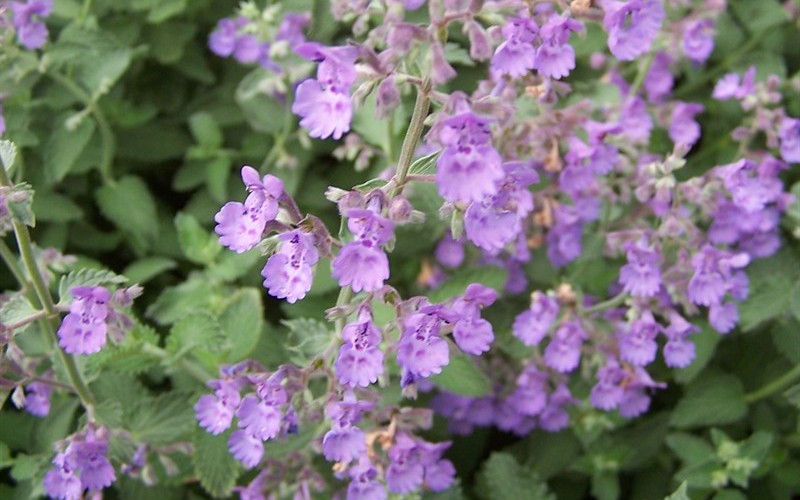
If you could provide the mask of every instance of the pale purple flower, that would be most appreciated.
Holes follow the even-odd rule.
[[[548,394],[548,375],[538,370],[535,365],[531,364],[525,367],[516,380],[516,388],[509,398],[514,409],[523,415],[530,416],[535,416],[541,413],[546,406]]]
[[[673,110],[669,130],[669,135],[671,140],[676,144],[682,144],[691,147],[698,141],[701,135],[700,125],[694,120],[694,116],[704,111],[704,106],[696,103],[690,103],[678,102]]]
[[[9,2],[10,9],[14,14],[12,23],[16,31],[17,37],[20,43],[29,50],[34,50],[43,46],[47,41],[49,33],[47,27],[41,20],[47,17],[51,14],[53,5],[53,0],[28,0],[24,2]]]
[[[609,49],[614,56],[623,61],[630,61],[649,51],[665,17],[665,13],[660,0],[629,0],[624,2],[614,1],[606,1],[603,5],[605,12],[603,23],[609,35],[608,42]]]
[[[367,313],[359,316],[359,321],[347,324],[342,331],[342,335],[345,342],[340,348],[338,357],[335,366],[339,383],[345,386],[356,387],[366,387],[377,380],[383,373],[384,355],[380,348],[381,338],[380,330],[372,322],[371,316]]]
[[[643,238],[635,242],[630,242],[624,245],[628,262],[620,268],[620,282],[623,286],[623,290],[635,297],[653,297],[661,287],[661,275],[659,265],[661,261],[661,256],[657,249],[648,243],[647,239]]]
[[[228,446],[230,453],[248,469],[255,467],[263,459],[264,450],[263,441],[244,430],[240,429],[232,433],[228,441]]]
[[[709,308],[709,322],[714,329],[720,333],[728,333],[735,327],[739,319],[738,308],[734,303],[730,302],[714,304]]]
[[[388,118],[393,110],[400,104],[401,100],[400,93],[394,78],[390,76],[382,80],[376,91],[375,97],[376,117],[380,119]]]
[[[545,365],[561,373],[568,373],[576,369],[580,362],[582,343],[589,337],[581,325],[578,321],[568,321],[561,325],[556,331],[551,341],[545,349],[544,358]]]
[[[458,267],[463,263],[465,254],[464,246],[463,242],[453,239],[449,232],[448,232],[438,244],[435,251],[435,255],[438,262],[444,266],[449,267]]]
[[[443,84],[457,76],[455,69],[449,64],[446,58],[444,46],[436,40],[430,45],[431,65],[431,79],[433,83],[439,85]]]
[[[209,38],[209,48],[217,55],[221,57],[227,57],[233,54],[238,36],[238,30],[247,23],[247,19],[242,17],[233,19],[229,18],[220,19],[217,24],[216,28],[211,34]]]
[[[291,47],[295,47],[305,42],[305,37],[303,30],[311,23],[311,16],[309,12],[303,13],[287,13],[280,25],[278,32],[275,37],[275,41],[287,41]]]
[[[673,311],[669,313],[670,323],[664,332],[667,339],[663,352],[665,363],[670,367],[682,368],[687,366],[691,363],[695,356],[695,344],[686,338],[690,335],[700,329],[689,323],[677,313]]]
[[[243,34],[236,39],[232,55],[239,63],[248,64],[258,61],[262,53],[262,45],[254,34]]]
[[[649,140],[651,131],[653,127],[653,122],[647,110],[646,104],[642,98],[635,96],[627,99],[621,111],[619,123],[622,129],[622,133],[626,135],[633,142],[641,144],[647,144]]]
[[[385,500],[387,497],[385,486],[378,481],[378,471],[371,463],[367,455],[365,454],[360,457],[358,464],[350,468],[348,472],[351,478],[347,491],[347,500]]]
[[[718,249],[706,244],[701,250],[692,257],[692,267],[696,270],[688,285],[688,292],[689,298],[694,304],[708,306],[719,304],[730,287],[728,282],[731,278],[733,269],[745,267],[751,261],[747,254],[734,254]]]
[[[346,427],[338,430],[331,430],[324,435],[323,442],[323,454],[327,460],[337,462],[349,462],[357,459],[366,452],[367,447],[366,442],[366,437],[363,431],[357,427]]]
[[[780,149],[781,155],[786,162],[791,163],[800,163],[800,119],[787,117],[784,117],[781,122],[778,134],[780,141]]]
[[[349,286],[357,293],[361,291],[371,292],[382,288],[385,281],[389,276],[389,265],[388,258],[384,251],[368,242],[354,241],[344,246],[332,263],[332,276],[337,279],[340,287]]]
[[[620,367],[616,361],[612,360],[597,371],[597,383],[592,389],[590,393],[590,401],[594,407],[608,411],[618,407],[623,398],[625,390],[622,384],[626,377],[626,372]]]
[[[442,368],[449,363],[449,350],[447,342],[440,337],[441,323],[442,319],[439,314],[442,306],[430,306],[408,316],[403,322],[403,332],[397,348],[397,362],[414,377],[428,377],[441,372]]]
[[[494,340],[494,336],[491,324],[487,321],[481,318],[472,318],[470,319],[458,321],[453,330],[453,337],[459,347],[465,352],[475,355],[479,355],[489,350],[491,344]]]
[[[556,79],[565,78],[575,67],[575,53],[573,48],[567,43],[572,32],[584,31],[583,24],[571,18],[559,16],[553,16],[539,31],[543,41],[536,52],[534,67],[541,75]]]
[[[263,441],[271,439],[277,436],[280,430],[281,424],[281,413],[279,409],[260,400],[256,397],[252,396],[247,396],[241,402],[236,412],[236,415],[239,421],[239,427],[254,437]]]
[[[74,471],[66,469],[60,466],[56,466],[56,468],[50,470],[45,474],[43,482],[44,491],[50,498],[64,500],[81,500],[83,489],[81,485],[81,481]]]
[[[195,414],[200,426],[207,430],[211,434],[217,435],[223,432],[230,427],[234,414],[235,408],[228,405],[222,400],[213,395],[208,394],[200,397],[194,406]]]
[[[665,52],[658,52],[654,57],[652,64],[644,80],[643,85],[647,93],[648,99],[652,102],[661,102],[672,90],[674,83],[674,77],[670,67],[673,61],[671,57]]]
[[[326,89],[316,80],[310,79],[303,82],[297,87],[295,100],[292,106],[292,111],[301,117],[300,125],[308,131],[309,136],[322,139],[330,137],[336,140],[340,139],[345,133],[349,131],[352,118],[352,103],[348,94]]]
[[[314,244],[314,237],[310,234],[298,229],[279,235],[280,244],[277,252],[271,256],[265,265],[261,273],[265,279],[263,284],[267,289],[269,294],[278,298],[285,298],[290,304],[303,298],[310,289],[313,281],[313,265],[319,260],[319,253]]]
[[[70,293],[75,297],[70,307],[70,311],[64,319],[57,333],[59,340],[59,345],[69,354],[92,354],[100,351],[107,341],[107,330],[106,319],[108,315],[108,308],[107,304],[111,293],[105,288],[98,286],[82,286],[71,288]]]
[[[655,360],[658,347],[656,340],[657,335],[662,331],[662,327],[656,322],[652,314],[649,310],[645,310],[642,314],[640,318],[632,322],[623,329],[617,336],[619,347],[619,353],[622,360],[638,366],[644,366]]]
[[[554,211],[555,223],[547,233],[546,238],[548,258],[555,267],[563,267],[580,256],[582,249],[582,234],[583,226],[580,216],[575,207],[560,205]]]
[[[70,448],[74,446],[74,450],[68,450],[67,454],[74,453],[74,459],[76,466],[80,471],[80,479],[82,487],[89,490],[99,490],[109,486],[114,482],[116,478],[114,469],[107,458],[108,446],[107,441],[98,440],[73,443]]]
[[[703,20],[693,21],[686,24],[683,32],[682,41],[682,47],[685,54],[693,61],[699,63],[704,63],[712,53],[714,46],[714,20],[710,19],[701,19]]]
[[[526,18],[511,18],[501,31],[506,39],[496,50],[491,62],[492,72],[497,75],[507,75],[514,79],[522,77],[534,68],[536,57],[536,50],[533,45],[534,38],[538,32],[538,27],[532,19]]]
[[[628,418],[634,418],[639,416],[646,412],[649,408],[651,399],[646,391],[650,389],[660,389],[666,387],[666,384],[653,381],[647,371],[640,367],[635,367],[632,374],[630,372],[626,381],[625,392],[618,409],[621,416]]]
[[[536,345],[540,343],[557,317],[559,312],[559,307],[557,299],[537,291],[533,293],[530,308],[517,316],[513,324],[513,334],[518,338],[526,345]]]
[[[723,76],[717,83],[712,93],[712,97],[719,100],[723,100],[732,98],[743,99],[751,95],[755,92],[755,84],[756,70],[755,66],[751,66],[741,78],[737,73],[729,73]]]
[[[566,428],[569,424],[569,415],[565,409],[566,405],[574,405],[577,401],[572,395],[566,385],[562,383],[556,389],[550,396],[547,405],[538,416],[539,426],[544,430],[550,432],[557,432]]]
[[[44,417],[48,415],[50,410],[50,398],[52,394],[52,387],[46,383],[35,381],[27,385],[25,389],[25,410],[32,415],[39,417]]]

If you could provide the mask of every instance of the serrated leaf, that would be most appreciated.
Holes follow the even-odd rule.
[[[172,327],[166,341],[166,349],[172,356],[171,360],[167,360],[168,363],[185,355],[194,349],[200,349],[212,352],[218,352],[225,348],[225,337],[216,318],[207,312],[193,312],[179,319]]]
[[[332,333],[327,323],[309,318],[298,318],[296,319],[284,320],[280,322],[290,330],[284,345],[289,354],[289,359],[299,366],[306,366],[312,358],[324,351],[331,341]]]
[[[125,268],[123,274],[133,282],[141,284],[146,282],[159,275],[169,270],[174,269],[177,265],[174,260],[166,257],[160,257],[156,256],[136,260]]]
[[[668,435],[665,440],[667,445],[683,462],[684,466],[689,466],[705,462],[714,457],[714,449],[708,442],[701,438],[687,433],[678,432]]]
[[[443,368],[441,373],[430,378],[430,381],[442,389],[460,395],[474,397],[480,397],[490,394],[492,390],[491,383],[489,379],[475,364],[470,358],[463,354],[451,354],[449,364]]]
[[[735,422],[744,416],[747,411],[747,405],[744,398],[745,394],[741,383],[738,378],[733,375],[719,372],[706,373],[687,386],[686,393],[676,406],[670,422],[674,427],[685,428],[708,425],[717,425]]]
[[[691,500],[688,496],[687,491],[688,483],[685,481],[681,483],[681,484],[677,490],[670,495],[665,498],[665,500]]]
[[[90,64],[83,64],[79,73],[79,77],[83,84],[94,94],[98,93],[102,94],[107,92],[125,72],[131,63],[133,52],[130,48],[117,48],[117,49],[101,52],[95,56]]]
[[[185,439],[195,428],[194,412],[191,405],[187,404],[191,394],[184,392],[174,391],[162,394],[157,397],[144,399],[134,408],[128,421],[128,427],[135,441],[142,441],[153,445],[165,444]]]
[[[175,220],[175,224],[178,234],[178,238],[183,252],[187,259],[198,264],[210,264],[220,252],[222,248],[218,242],[216,235],[212,234],[205,230],[193,216],[181,212],[176,215]]]
[[[220,128],[211,114],[207,112],[201,111],[191,115],[189,119],[189,124],[190,130],[196,142],[208,148],[215,149],[221,147],[223,143],[223,136]]]
[[[438,288],[432,291],[429,295],[429,300],[433,303],[439,303],[456,296],[462,295],[468,286],[474,283],[478,283],[502,293],[506,281],[508,273],[506,269],[495,267],[481,267],[461,271],[454,275],[446,281]]]
[[[7,172],[10,172],[14,164],[16,158],[17,152],[17,146],[12,142],[4,139],[0,141],[0,161]]]
[[[254,288],[245,288],[238,291],[225,306],[219,317],[219,324],[231,348],[225,357],[225,362],[232,363],[240,361],[249,355],[258,343],[264,329],[263,308],[261,297],[261,291]]]
[[[240,467],[238,463],[228,451],[227,441],[230,436],[231,431],[215,436],[198,429],[194,435],[194,451],[192,458],[196,474],[203,488],[213,497],[218,498],[229,496],[236,483],[240,472]]]
[[[201,278],[192,278],[176,286],[165,289],[152,305],[147,308],[146,315],[162,325],[171,324],[187,314],[195,311],[207,309],[212,301],[216,298],[217,293],[213,288],[208,286],[208,282]]]
[[[34,192],[29,184],[25,183],[21,183],[13,186],[10,194],[6,194],[6,203],[13,219],[27,226],[31,227],[35,227],[35,215],[32,208]]]
[[[750,279],[750,293],[748,299],[739,305],[740,324],[743,330],[751,330],[763,322],[782,315],[789,311],[790,303],[790,296],[789,292],[800,276],[800,259],[789,248],[785,248],[772,257],[754,262],[747,269],[747,273]]]
[[[128,281],[126,277],[117,274],[105,269],[99,269],[84,268],[72,271],[68,274],[62,277],[59,283],[59,305],[67,304],[73,300],[70,291],[71,288],[81,286],[108,286],[124,284]]]
[[[98,373],[104,369],[124,373],[137,374],[143,372],[157,364],[158,358],[144,351],[143,346],[147,344],[158,345],[159,337],[156,331],[147,325],[137,323],[126,336],[123,342],[117,345],[108,345],[98,353],[88,358],[85,365],[85,371],[89,374]]]
[[[51,134],[45,146],[44,153],[44,168],[47,178],[52,182],[59,182],[68,174],[93,135],[95,127],[95,121],[88,117],[84,117],[74,130],[68,129],[65,124],[66,120],[57,120],[55,128]]]
[[[158,220],[155,201],[147,186],[141,178],[133,176],[127,176],[120,179],[114,184],[105,185],[99,189],[96,194],[98,205],[102,214],[124,232],[129,234],[137,243],[145,248],[158,237]]]
[[[437,160],[441,153],[441,151],[437,151],[437,152],[418,158],[410,165],[408,173],[410,175],[429,175],[435,173]]]
[[[510,454],[494,452],[484,464],[478,475],[476,491],[480,497],[489,500],[555,500],[555,496],[549,491],[547,484],[540,480],[529,470],[520,465]]]
[[[30,317],[37,312],[37,311],[26,297],[19,292],[9,296],[0,306],[0,324],[9,325],[20,321]]]

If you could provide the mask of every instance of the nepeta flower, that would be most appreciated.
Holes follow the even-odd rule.
[[[52,387],[46,383],[40,382],[32,382],[26,386],[25,403],[25,410],[32,415],[39,417],[44,417],[48,415],[50,410],[50,398],[52,394]]]
[[[664,332],[667,339],[663,349],[665,363],[670,367],[682,368],[688,366],[695,357],[695,345],[687,337],[700,329],[688,322],[676,312],[671,311],[669,315],[670,319],[670,323]]]
[[[252,396],[248,396],[244,398],[236,411],[236,415],[239,421],[239,427],[255,438],[265,441],[273,438],[277,436],[280,430],[281,424],[281,412],[277,407],[267,404],[256,397]]]
[[[107,330],[106,319],[109,313],[107,304],[110,298],[110,292],[102,287],[81,286],[72,288],[70,292],[74,298],[70,307],[70,311],[64,319],[58,331],[59,345],[69,354],[90,354],[99,352],[106,342],[107,338]]]
[[[568,321],[563,324],[556,331],[551,341],[545,350],[544,357],[544,361],[545,365],[561,373],[568,373],[576,369],[580,362],[581,350],[583,343],[588,337],[581,324],[577,321]]]
[[[658,52],[654,57],[653,61],[643,83],[648,99],[652,102],[661,102],[672,90],[674,83],[674,77],[670,67],[673,61],[671,57],[665,52]]]
[[[735,73],[729,73],[723,76],[717,83],[712,93],[712,97],[719,100],[734,98],[741,100],[751,95],[755,92],[755,85],[756,69],[753,65],[745,73],[742,77]]]
[[[75,500],[81,499],[83,490],[98,491],[109,486],[115,481],[116,477],[114,469],[107,457],[108,449],[108,443],[106,439],[100,436],[100,432],[90,429],[79,435],[74,435],[67,439],[66,448],[61,452],[57,453],[52,462],[54,468],[47,472],[43,481],[44,491],[52,498]]]
[[[694,116],[704,111],[704,106],[696,103],[690,103],[678,102],[673,110],[669,130],[670,139],[676,144],[682,144],[690,147],[694,145],[701,136],[701,130],[699,124],[694,120]]]
[[[499,75],[507,75],[514,79],[521,77],[534,68],[536,57],[536,50],[532,44],[538,32],[538,27],[533,19],[525,18],[511,18],[501,31],[506,39],[496,50],[491,62],[492,73]]]
[[[347,500],[385,500],[387,497],[385,486],[376,480],[379,475],[377,470],[371,463],[367,455],[363,454],[360,458],[358,464],[350,468],[348,472],[351,478],[347,491]]]
[[[445,120],[439,133],[439,140],[446,147],[437,160],[436,182],[441,196],[447,200],[454,202],[461,201],[465,202],[478,201],[497,192],[496,182],[504,176],[501,157],[490,143],[491,138],[489,128],[490,119],[480,117],[470,112],[466,112],[449,118]]]
[[[53,0],[27,0],[24,2],[9,2],[9,5],[14,15],[12,23],[16,31],[17,37],[20,43],[29,50],[34,50],[42,47],[46,42],[49,34],[47,26],[40,20],[47,17],[51,14],[53,5]]]
[[[345,342],[340,348],[338,357],[335,366],[338,379],[340,384],[351,387],[366,387],[377,380],[383,373],[384,355],[380,348],[381,338],[380,330],[372,322],[371,314],[368,309],[362,309],[357,322],[347,324],[342,331],[342,336]]]
[[[435,255],[438,262],[444,266],[449,267],[457,267],[463,264],[465,252],[463,242],[453,239],[449,232],[448,232],[438,244],[435,251]]]
[[[582,234],[583,224],[576,208],[564,205],[560,205],[554,211],[555,223],[546,234],[547,252],[548,257],[554,267],[563,267],[581,255],[582,247]]]
[[[665,13],[660,0],[629,0],[624,2],[614,1],[608,1],[604,2],[605,15],[603,23],[609,35],[608,44],[611,53],[620,60],[629,61],[649,51],[665,17]]]
[[[333,268],[332,277],[337,278],[340,286],[350,286],[356,294],[361,291],[371,292],[380,289],[389,275],[389,262],[385,252],[378,247],[372,246],[370,242],[355,241],[347,244],[342,248],[332,263]]]
[[[516,381],[516,387],[509,399],[512,405],[516,411],[523,415],[532,417],[541,413],[546,408],[548,392],[548,375],[538,370],[535,365],[531,364],[521,372]]]
[[[662,331],[662,327],[656,322],[650,310],[646,310],[642,313],[640,318],[632,322],[623,329],[623,331],[617,334],[620,358],[625,361],[638,366],[644,366],[655,360],[658,347],[656,340],[657,335]]]
[[[577,401],[572,395],[566,385],[562,383],[556,389],[549,397],[547,406],[543,409],[538,418],[540,427],[544,430],[550,432],[557,432],[567,427],[569,423],[569,415],[565,409],[566,405],[574,405]]]
[[[568,43],[570,36],[572,32],[584,31],[583,24],[569,17],[553,16],[541,29],[542,45],[537,49],[534,67],[541,75],[556,79],[568,76],[571,70],[575,68],[575,51]]]
[[[550,327],[558,316],[559,310],[558,300],[555,298],[537,291],[532,294],[530,308],[517,316],[513,324],[513,334],[518,338],[526,345],[537,345],[545,336]]]
[[[620,283],[624,286],[623,290],[635,297],[652,297],[658,292],[661,286],[661,275],[659,267],[661,257],[659,251],[648,244],[646,237],[634,242],[627,243],[625,247],[628,263],[620,268]]]
[[[731,331],[736,325],[739,319],[738,308],[734,303],[730,302],[714,304],[709,308],[709,322],[714,329],[723,334]]]
[[[261,440],[245,430],[239,429],[232,433],[228,441],[228,446],[230,453],[248,469],[255,467],[260,462],[263,457],[264,449],[262,440]]]
[[[217,55],[221,57],[227,57],[233,54],[238,36],[238,32],[240,28],[247,24],[247,19],[243,17],[236,18],[225,18],[218,21],[216,28],[209,36],[209,48]]]
[[[625,390],[622,384],[626,377],[626,373],[615,360],[609,360],[606,365],[599,369],[597,373],[597,383],[592,389],[590,395],[590,401],[596,408],[608,411],[614,409],[619,405],[623,398]]]
[[[326,415],[332,424],[331,430],[326,433],[323,439],[323,454],[327,460],[338,462],[349,462],[355,460],[364,455],[367,449],[366,436],[356,425],[361,419],[363,412],[371,409],[373,405],[369,403],[356,401],[354,395],[348,392],[343,401],[329,404],[326,408]]]
[[[781,122],[779,129],[778,136],[780,140],[780,149],[781,155],[786,162],[793,163],[800,163],[800,119],[784,117]]]
[[[692,257],[692,265],[695,271],[688,285],[688,292],[689,298],[694,304],[708,306],[719,304],[726,293],[730,288],[729,280],[732,278],[732,269],[745,267],[750,261],[748,254],[734,254],[706,245]]]
[[[714,21],[711,19],[704,19],[687,23],[684,29],[682,39],[682,47],[685,54],[693,61],[700,63],[705,62],[712,53],[714,46]]]
[[[268,259],[261,273],[265,279],[263,284],[267,289],[269,294],[279,299],[285,298],[290,304],[302,299],[311,288],[313,279],[313,267],[319,259],[319,254],[314,244],[313,236],[300,230],[295,230],[282,234],[278,237],[281,242],[277,252]]]
[[[451,443],[440,443],[434,444],[419,440],[415,440],[405,433],[398,433],[395,437],[395,441],[387,454],[391,463],[386,471],[386,480],[390,491],[394,493],[406,494],[416,491],[425,482],[429,488],[435,491],[441,491],[449,488],[452,483],[455,471],[452,465],[449,461],[441,459],[441,456]]]
[[[428,306],[406,317],[403,322],[403,332],[397,348],[397,361],[413,378],[430,376],[441,372],[442,368],[449,363],[449,350],[447,342],[440,337],[443,310],[443,306]]]

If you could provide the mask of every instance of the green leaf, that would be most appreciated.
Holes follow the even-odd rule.
[[[789,20],[787,12],[777,0],[762,0],[758,1],[744,0],[740,0],[730,2],[730,8],[737,18],[745,23],[745,28],[751,33],[756,33],[770,29]]]
[[[72,299],[70,288],[81,286],[109,286],[125,284],[129,280],[124,276],[118,275],[108,270],[104,269],[82,268],[83,269],[74,270],[62,277],[59,283],[59,305],[68,304]]]
[[[327,323],[309,318],[298,318],[296,319],[284,320],[280,322],[289,329],[288,337],[284,343],[285,348],[288,352],[290,361],[300,366],[305,366],[316,356],[322,353],[330,343],[333,333]]]
[[[550,492],[546,484],[530,471],[518,464],[510,454],[494,452],[484,464],[478,475],[476,493],[482,498],[492,500],[554,500],[555,496]]]
[[[691,337],[691,341],[695,344],[696,355],[695,358],[689,366],[674,371],[674,377],[677,382],[684,384],[691,382],[701,373],[711,360],[722,337],[719,333],[715,331],[708,325],[706,321],[699,321],[698,323],[701,329],[701,332]]]
[[[143,347],[148,344],[153,345],[158,345],[159,337],[156,331],[147,325],[137,323],[128,333],[122,343],[115,345],[110,345],[86,360],[85,368],[86,374],[96,374],[105,369],[123,373],[135,374],[143,372],[157,364],[158,359],[144,351]]]
[[[205,230],[193,216],[181,212],[176,215],[175,219],[175,223],[181,248],[186,258],[195,263],[200,264],[210,264],[216,257],[222,249],[215,235]]]
[[[686,393],[676,406],[670,422],[674,427],[685,428],[708,425],[720,425],[734,422],[745,416],[747,409],[742,385],[738,378],[729,374],[718,372],[707,372],[687,386]]]
[[[491,383],[489,379],[475,364],[472,359],[463,354],[451,354],[449,364],[443,368],[441,373],[430,378],[431,382],[443,389],[458,395],[474,397],[480,397],[490,394],[492,390]]]
[[[410,175],[429,175],[435,173],[438,158],[442,152],[437,150],[437,152],[418,158],[410,165],[408,173]]]
[[[683,462],[684,466],[690,466],[705,462],[714,457],[714,449],[708,442],[701,438],[687,433],[680,432],[671,434],[666,437],[666,444]]]
[[[740,456],[754,461],[760,463],[764,460],[774,440],[773,434],[765,431],[757,431],[741,444],[739,451]]]
[[[791,405],[800,410],[800,383],[786,390],[783,395]]]
[[[123,231],[127,233],[140,245],[146,248],[158,237],[158,220],[155,201],[145,183],[141,178],[133,176],[127,176],[122,178],[114,184],[106,185],[97,190],[96,197],[101,213]]]
[[[206,310],[217,296],[217,292],[208,284],[207,280],[196,276],[174,287],[165,289],[154,303],[147,308],[146,315],[162,325],[171,324],[189,313],[200,310]]]
[[[264,93],[264,86],[262,82],[269,79],[274,79],[275,75],[262,68],[257,68],[243,78],[236,89],[235,99],[249,124],[257,131],[270,134],[279,131],[283,126],[286,109],[281,103]]]
[[[83,218],[83,211],[79,205],[74,202],[68,197],[52,191],[38,191],[34,197],[32,207],[35,214],[40,221],[53,222],[66,222]]]
[[[677,490],[670,495],[664,498],[666,500],[691,500],[687,493],[687,489],[688,485],[686,481],[683,481]]]
[[[201,111],[191,115],[189,119],[189,124],[190,130],[196,142],[201,145],[212,149],[216,149],[222,146],[223,142],[223,138],[222,131],[211,114],[207,112]]]
[[[790,361],[796,364],[800,364],[800,323],[792,317],[786,321],[782,322],[777,322],[771,329],[771,335],[772,341],[776,349]]]
[[[133,56],[133,51],[128,48],[117,48],[117,49],[101,52],[91,59],[91,63],[83,64],[79,72],[79,77],[83,84],[94,94],[105,94],[116,83],[129,67]]]
[[[172,359],[167,362],[180,358],[195,349],[200,349],[211,352],[218,352],[224,348],[225,337],[216,318],[207,312],[197,311],[185,315],[175,322],[166,341],[166,350],[172,354]]]
[[[44,170],[48,179],[52,182],[59,182],[69,173],[78,158],[91,139],[95,128],[95,123],[90,117],[83,117],[79,124],[72,131],[66,127],[67,120],[56,120],[56,127],[48,139],[44,151]]]
[[[597,471],[593,473],[591,483],[591,492],[593,496],[599,500],[616,500],[620,494],[620,489],[619,478],[616,472],[606,471]]]
[[[739,305],[740,325],[745,330],[751,330],[763,322],[782,315],[789,311],[790,303],[790,294],[788,293],[800,276],[800,259],[790,248],[785,248],[772,257],[754,262],[747,269],[747,273],[750,279],[750,293],[748,299]]]
[[[159,63],[169,65],[178,62],[185,51],[187,44],[191,41],[197,30],[197,26],[191,23],[179,22],[171,22],[155,26],[148,30],[148,44],[152,55]]]
[[[7,172],[11,172],[13,166],[16,158],[17,152],[17,146],[13,142],[6,140],[0,140],[0,161]]]
[[[0,324],[6,325],[15,323],[30,317],[37,312],[37,311],[26,297],[20,292],[9,296],[5,301],[0,304]]]
[[[33,203],[34,193],[29,184],[25,183],[21,183],[13,186],[10,193],[6,193],[6,202],[12,218],[29,227],[35,227],[35,216],[32,207]]]
[[[238,463],[229,452],[227,444],[231,431],[215,436],[207,433],[198,428],[195,432],[193,441],[195,449],[192,458],[196,474],[203,488],[213,497],[218,498],[229,496],[236,482],[241,471]]]
[[[184,11],[187,5],[187,0],[160,0],[154,5],[147,18],[148,22],[153,23],[160,23]]]
[[[468,286],[474,283],[478,283],[502,293],[506,281],[508,272],[504,269],[496,267],[479,267],[460,271],[447,280],[438,288],[429,294],[429,300],[433,303],[439,303],[456,296],[462,295]]]
[[[228,342],[231,346],[230,350],[225,357],[225,362],[232,363],[240,361],[248,356],[258,343],[264,328],[262,294],[260,290],[253,288],[245,288],[238,291],[228,302],[219,316],[219,324]]]
[[[12,465],[14,461],[11,456],[10,450],[7,444],[3,442],[0,442],[0,470],[8,467]]]
[[[172,259],[165,257],[154,256],[136,260],[125,268],[123,274],[133,282],[138,283],[144,283],[161,274],[176,267],[176,262]]]
[[[133,411],[129,420],[128,427],[134,440],[156,445],[166,444],[185,439],[195,428],[194,412],[191,405],[187,404],[190,394],[184,392],[172,391],[153,398],[147,398],[140,401]]]

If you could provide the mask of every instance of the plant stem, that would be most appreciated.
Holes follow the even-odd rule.
[[[70,79],[56,72],[46,72],[45,74],[53,80],[71,93],[83,103],[86,108],[88,108],[98,124],[103,148],[99,170],[104,184],[111,185],[115,184],[112,171],[114,153],[115,151],[115,137],[111,128],[107,120],[95,100],[87,93]]]
[[[748,404],[755,402],[770,396],[775,393],[780,391],[800,378],[800,365],[796,365],[793,369],[759,389],[746,395],[745,400]]]
[[[84,381],[82,376],[73,357],[69,355],[59,347],[55,329],[59,316],[49,291],[41,274],[34,256],[32,243],[27,226],[14,219],[12,223],[19,251],[37,299],[49,320],[41,323],[51,343],[58,354],[67,372],[68,376],[86,411],[89,420],[94,422],[95,408],[95,398]],[[10,185],[10,181],[4,169],[0,169],[0,184]]]
[[[0,256],[15,278],[23,289],[23,292],[27,294],[29,287],[28,281],[18,263],[15,255],[2,239],[0,242]]]
[[[339,294],[337,298],[336,307],[340,307],[349,303],[353,295],[351,287],[347,286],[341,288]],[[343,329],[345,325],[346,317],[342,317],[335,320],[335,330],[337,339],[339,338]]]
[[[424,127],[424,121],[428,113],[429,105],[429,93],[432,86],[430,78],[425,78],[422,85],[418,89],[413,114],[401,148],[400,155],[395,175],[396,185],[389,195],[390,199],[396,196],[402,192],[416,148]]]
[[[589,307],[581,310],[585,314],[591,314],[608,310],[616,307],[623,304],[628,297],[628,293],[620,293],[620,294],[612,298]]]
[[[635,97],[638,93],[644,81],[652,66],[655,55],[652,51],[641,61],[635,78],[630,88],[629,95]]]

